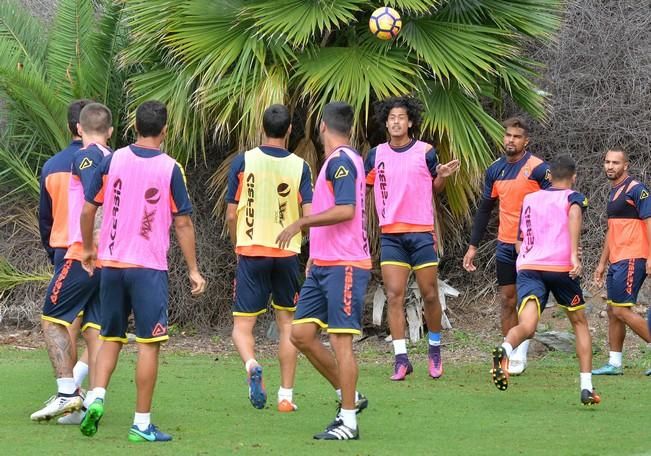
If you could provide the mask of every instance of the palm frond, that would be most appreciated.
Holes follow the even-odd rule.
[[[357,45],[342,47],[313,48],[298,61],[294,78],[297,84],[297,92],[309,102],[311,116],[320,112],[325,104],[334,100],[348,101],[354,108],[356,117],[354,129],[359,131],[361,126],[367,124],[372,99],[408,93],[415,88],[415,81],[419,76],[417,67],[407,63],[407,54],[403,49],[393,48],[376,41],[367,40]]]
[[[253,20],[256,34],[263,38],[268,38],[271,43],[282,40],[287,40],[297,47],[305,46],[310,40],[321,33],[349,26],[350,23],[355,21],[355,14],[368,2],[360,0],[339,0],[335,2],[324,2],[320,0],[289,0],[282,2],[270,2],[266,0],[259,0],[246,5],[242,11],[242,15],[249,17]]]
[[[410,13],[422,14],[435,12],[443,1],[439,0],[386,0],[386,6],[390,6],[397,10],[401,15],[404,13]]]
[[[65,102],[69,102],[74,99],[91,96],[84,92],[82,68],[87,57],[88,48],[95,22],[93,6],[89,0],[60,0],[57,7],[56,14],[49,38],[47,53],[47,71],[48,79],[55,90],[55,95]],[[95,68],[94,71],[103,71]]]
[[[35,282],[46,282],[50,280],[53,275],[47,271],[39,271],[31,273],[22,272],[17,269],[4,257],[0,256],[0,293],[10,290],[20,285]]]
[[[44,25],[41,21],[32,15],[14,0],[5,0],[0,5],[0,40],[6,40],[14,44],[15,50],[20,56],[20,62],[24,65],[30,66],[34,68],[38,71],[42,71],[42,66],[43,58],[46,52],[46,42],[43,35]]]
[[[456,81],[466,89],[473,92],[478,90],[478,80],[486,79],[487,75],[495,73],[495,69],[502,59],[514,56],[517,52],[516,48],[506,41],[511,36],[504,31],[482,26],[440,21],[433,17],[415,18],[407,22],[398,38],[404,41],[420,60],[424,61],[430,68],[436,78],[442,83],[446,84],[450,81]]]

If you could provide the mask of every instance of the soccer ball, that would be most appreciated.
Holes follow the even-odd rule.
[[[402,21],[398,12],[390,7],[382,7],[377,9],[373,12],[369,21],[369,27],[371,32],[378,38],[382,40],[388,40],[396,38],[402,27]]]

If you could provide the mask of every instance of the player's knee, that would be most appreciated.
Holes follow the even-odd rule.
[[[440,306],[440,303],[438,297],[438,293],[435,289],[431,289],[421,293],[422,298],[426,306],[436,306],[434,307]]]
[[[615,318],[620,319],[624,318],[625,314],[629,311],[629,307],[613,306],[609,305],[608,307],[609,315],[611,315]]]
[[[387,289],[386,293],[389,306],[403,306],[404,304],[405,295],[404,290],[395,290]]]
[[[308,346],[310,341],[312,338],[304,329],[299,327],[298,325],[294,325],[291,329],[290,336],[290,340],[293,345],[298,349],[302,351]]]

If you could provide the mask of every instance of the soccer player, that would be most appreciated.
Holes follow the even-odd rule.
[[[285,145],[291,131],[291,116],[286,106],[275,104],[266,109],[263,115],[264,136],[262,145],[237,156],[231,166],[228,182],[226,219],[230,235],[238,257],[236,272],[233,313],[234,319],[232,338],[245,366],[248,377],[250,401],[255,408],[263,408],[266,403],[266,393],[262,377],[262,368],[255,358],[255,341],[253,330],[258,315],[266,312],[270,294],[280,337],[278,358],[280,363],[281,383],[278,393],[277,409],[282,412],[291,412],[297,408],[293,401],[293,386],[296,366],[297,352],[290,340],[291,326],[300,288],[298,256],[302,242],[300,233],[293,238],[286,249],[277,248],[276,238],[283,228],[299,219],[302,208],[303,215],[309,215],[312,198],[311,170],[304,160],[286,150]]]
[[[392,97],[376,105],[377,120],[385,126],[391,140],[371,149],[365,162],[366,180],[367,185],[374,185],[375,204],[381,229],[381,264],[382,276],[388,299],[388,320],[395,356],[394,371],[390,379],[396,381],[402,380],[414,370],[407,356],[404,309],[406,289],[410,272],[413,270],[423,300],[428,331],[429,351],[429,375],[433,378],[439,378],[443,372],[440,348],[440,337],[442,310],[438,290],[438,260],[434,227],[433,189],[439,192],[443,190],[446,178],[459,169],[459,160],[454,160],[444,165],[438,163],[436,151],[431,145],[414,139],[420,127],[421,104],[412,97]]]
[[[68,128],[72,136],[72,142],[64,149],[46,161],[42,169],[40,179],[39,228],[43,245],[55,270],[49,285],[44,305],[42,324],[45,340],[57,380],[57,394],[46,402],[46,406],[31,415],[31,419],[37,421],[48,420],[61,414],[78,410],[81,406],[77,391],[88,373],[87,354],[77,361],[77,340],[82,318],[76,318],[77,314],[69,321],[63,320],[58,312],[62,307],[55,308],[59,298],[59,291],[66,276],[64,272],[65,261],[64,257],[68,247],[68,203],[72,164],[75,153],[83,146],[78,128],[80,112],[91,100],[78,100],[69,105],[67,115]],[[64,339],[62,328],[68,333],[68,340]],[[76,307],[78,303],[68,302],[68,306]],[[70,318],[66,313],[65,318]]]
[[[368,405],[366,398],[356,392],[358,369],[353,350],[353,335],[360,334],[364,299],[371,267],[366,230],[365,203],[365,177],[362,157],[349,145],[354,116],[352,106],[342,102],[331,102],[324,107],[320,130],[325,156],[325,161],[316,181],[311,215],[302,217],[280,233],[277,240],[280,248],[286,248],[303,228],[310,228],[310,258],[307,265],[308,273],[301,290],[293,325],[291,339],[294,344],[332,385],[340,396],[341,406],[336,418],[323,432],[315,435],[316,440],[355,440],[359,438],[356,414]],[[319,334],[320,328],[327,329],[334,355],[320,342]]]
[[[101,310],[101,338],[103,342],[97,357],[91,403],[80,427],[84,435],[93,436],[104,413],[104,399],[111,376],[116,366],[122,345],[127,342],[126,333],[128,316],[133,309],[138,347],[136,370],[137,399],[134,421],[128,435],[129,441],[140,442],[170,441],[173,437],[161,431],[151,423],[150,411],[157,375],[160,343],[169,339],[167,314],[168,298],[167,256],[169,245],[169,229],[173,222],[179,243],[188,267],[192,295],[204,292],[205,282],[198,269],[195,254],[195,236],[190,214],[192,210],[181,165],[159,149],[167,130],[167,111],[165,105],[157,101],[146,101],[136,109],[136,142],[105,157],[94,176],[92,184],[86,193],[80,221],[83,243],[83,264],[89,273],[94,274],[96,257],[102,262],[100,294]],[[103,204],[105,208],[99,238],[99,249],[96,255],[93,243],[93,225],[98,206]]]
[[[515,244],[518,231],[518,222],[524,196],[530,193],[549,187],[548,165],[539,158],[531,154],[526,148],[529,143],[529,128],[521,118],[510,118],[503,123],[505,128],[504,141],[505,155],[490,165],[485,174],[485,186],[478,210],[474,218],[470,244],[463,259],[463,268],[472,273],[476,268],[474,261],[479,243],[484,235],[494,206],[499,200],[499,223],[496,256],[496,268],[501,304],[501,327],[504,337],[518,322],[516,295],[516,257]],[[512,375],[521,374],[526,368],[526,360],[529,342],[525,340],[516,349],[510,360],[509,371]]]
[[[89,103],[82,109],[77,127],[83,142],[83,147],[74,154],[68,200],[68,240],[69,246],[65,255],[65,267],[68,271],[65,277],[60,280],[61,287],[58,292],[60,302],[57,306],[61,312],[64,301],[73,300],[76,306],[83,309],[82,325],[81,329],[87,348],[85,352],[88,360],[89,374],[89,384],[92,389],[96,357],[100,346],[99,333],[100,328],[99,275],[89,276],[83,269],[81,264],[83,247],[79,223],[81,211],[84,203],[84,189],[89,188],[95,171],[105,156],[111,152],[107,145],[113,130],[111,111],[105,106],[98,103]],[[81,411],[73,412],[59,419],[58,424],[80,424],[85,410],[89,404],[86,397]]]
[[[606,277],[608,326],[608,339],[610,347],[609,360],[605,365],[593,371],[593,375],[623,375],[622,360],[622,352],[627,326],[649,344],[651,337],[649,328],[643,317],[631,309],[637,302],[638,294],[647,275],[651,275],[651,262],[646,262],[649,255],[649,239],[651,239],[651,201],[648,188],[628,174],[629,162],[627,153],[621,148],[614,148],[606,152],[604,163],[605,174],[611,185],[607,206],[608,228],[600,260],[594,274],[594,280],[599,287],[603,286],[607,262],[610,263]]]
[[[509,375],[507,369],[508,359],[519,344],[534,335],[541,313],[544,309],[551,291],[560,306],[564,308],[576,334],[576,349],[580,370],[580,400],[585,405],[598,404],[600,399],[593,389],[591,376],[592,354],[591,338],[584,310],[585,304],[579,280],[582,270],[579,254],[580,237],[583,215],[588,204],[587,197],[571,189],[576,179],[576,165],[569,156],[560,156],[551,165],[552,187],[535,192],[524,197],[519,225],[521,241],[518,245],[519,251],[517,259],[517,286],[519,306],[519,323],[508,331],[503,344],[493,349],[493,360],[492,379],[498,389],[507,390]]]

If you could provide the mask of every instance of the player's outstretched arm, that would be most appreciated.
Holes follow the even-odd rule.
[[[570,207],[569,214],[569,218],[568,222],[570,235],[571,247],[571,258],[572,268],[569,273],[570,277],[575,278],[581,276],[582,271],[582,267],[579,255],[579,249],[581,229],[583,216],[581,207],[575,204]]]
[[[83,247],[82,260],[82,267],[92,276],[94,271],[96,258],[96,252],[94,240],[94,232],[95,218],[98,208],[97,206],[88,202],[85,202],[80,216],[80,227],[82,238]]]
[[[355,206],[351,204],[344,205],[336,205],[325,211],[312,215],[304,216],[284,229],[278,236],[276,241],[281,249],[287,248],[292,238],[303,229],[315,226],[327,226],[332,225],[353,219],[355,214]]]
[[[199,272],[196,259],[195,232],[191,218],[187,215],[179,215],[174,217],[174,224],[177,238],[188,268],[189,277],[191,284],[191,291],[192,295],[199,295],[205,291],[206,282]]]
[[[604,242],[600,259],[596,268],[593,275],[593,280],[594,284],[600,288],[604,285],[604,277],[609,256],[608,231],[606,233]]]
[[[439,193],[443,191],[448,177],[457,172],[460,168],[460,161],[456,159],[444,164],[438,164],[436,169],[437,175],[435,179],[433,184],[435,193]]]

